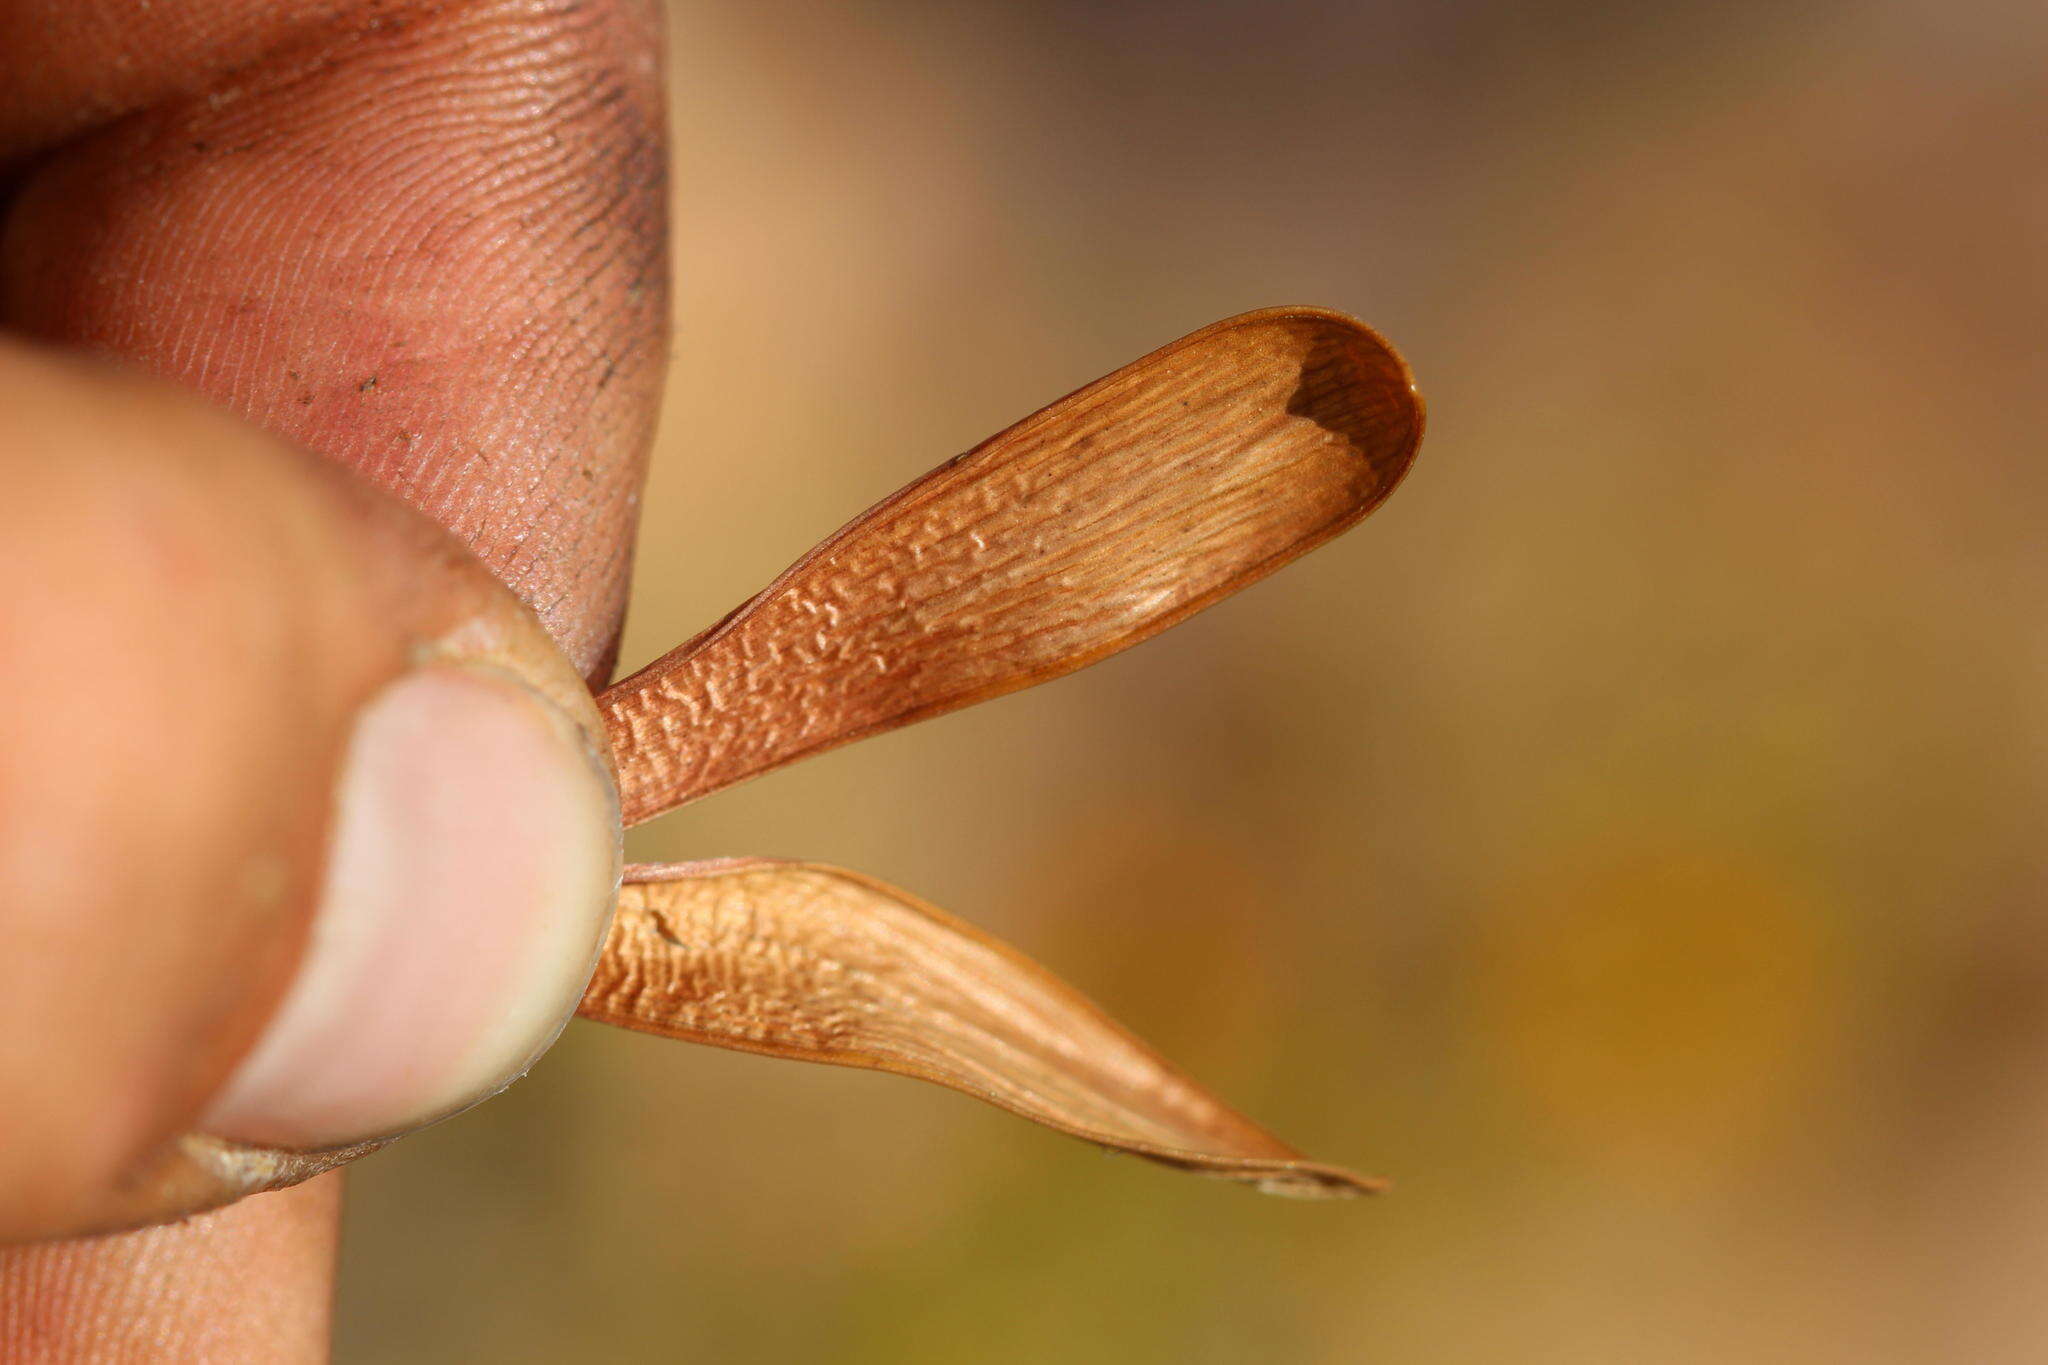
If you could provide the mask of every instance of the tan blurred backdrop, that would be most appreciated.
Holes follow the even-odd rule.
[[[1433,421],[1415,476],[1362,530],[1176,632],[1069,681],[825,757],[669,818],[634,837],[636,856],[804,855],[873,871],[1017,941],[1294,1142],[1399,1182],[1376,1202],[1302,1207],[1104,1157],[931,1086],[709,1051],[581,1026],[513,1093],[358,1168],[340,1307],[345,1361],[1081,1362],[1967,1361],[2048,1359],[2048,863],[2038,829],[2048,777],[2043,284],[2048,278],[2048,9],[2031,0],[1532,5],[1499,0],[682,1],[673,8],[678,340],[625,653],[630,668],[703,626],[868,502],[1038,405],[1201,322],[1269,302],[1332,303],[1381,326],[1415,363]]]

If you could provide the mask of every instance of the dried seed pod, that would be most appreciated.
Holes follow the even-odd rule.
[[[815,752],[1059,676],[1148,638],[1349,528],[1387,497],[1412,463],[1424,412],[1403,361],[1370,328],[1328,310],[1280,307],[1207,327],[1045,408],[894,495],[839,531],[715,627],[610,689],[600,699],[619,764],[624,817],[630,825]],[[583,1016],[696,1042],[911,1075],[966,1091],[1052,1128],[1150,1159],[1295,1195],[1359,1194],[1376,1182],[1307,1160],[1197,1087],[1039,966],[883,883],[817,865],[740,862],[639,870],[631,875]]]
[[[580,1012],[583,1017],[686,1041],[806,1061],[886,1071],[942,1084],[1074,1137],[1180,1169],[1254,1184],[1265,1192],[1311,1198],[1351,1195],[1380,1189],[1377,1181],[1309,1160],[1201,1089],[1070,987],[1018,952],[900,890],[859,874],[817,864],[735,859],[704,863],[629,867],[617,917]]]
[[[1381,338],[1356,320],[1319,308],[1276,308],[1234,317],[1198,331],[1046,407],[890,497],[842,529],[716,626],[606,691],[600,701],[615,749],[627,826],[813,753],[1060,676],[1139,642],[1279,568],[1354,524],[1387,497],[1412,463],[1424,416],[1405,364]]]

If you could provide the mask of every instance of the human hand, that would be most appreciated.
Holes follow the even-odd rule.
[[[119,1221],[164,1143],[195,1128],[274,1145],[317,1146],[388,1134],[476,1100],[516,1073],[572,1010],[616,876],[616,822],[578,730],[616,639],[633,505],[659,378],[664,289],[657,14],[645,3],[203,3],[150,7],[100,0],[0,2],[0,158],[9,192],[0,238],[0,564],[13,588],[0,616],[0,1082],[9,1098],[0,1149],[0,1239],[51,1236]],[[65,1356],[70,1340],[267,1341],[317,1353],[329,1261],[289,1251],[332,1236],[331,1198],[315,1186],[174,1230],[0,1254],[0,1349]],[[127,1280],[213,1265],[226,1244],[276,1255],[266,1275],[216,1276],[171,1299]]]

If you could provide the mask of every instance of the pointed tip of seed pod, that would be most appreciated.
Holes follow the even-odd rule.
[[[1392,1182],[1382,1177],[1364,1175],[1339,1166],[1313,1161],[1303,1157],[1279,1158],[1224,1155],[1218,1152],[1158,1147],[1147,1144],[1125,1143],[1102,1148],[1110,1154],[1133,1156],[1188,1173],[1234,1182],[1275,1197],[1307,1201],[1336,1201],[1383,1193],[1392,1188]]]
[[[1392,1182],[1383,1178],[1362,1175],[1342,1168],[1316,1165],[1299,1167],[1252,1181],[1253,1187],[1261,1193],[1277,1197],[1305,1201],[1326,1201],[1345,1200],[1384,1193],[1392,1189]]]

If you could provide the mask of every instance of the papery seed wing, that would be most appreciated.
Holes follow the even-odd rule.
[[[1345,1196],[1378,1189],[1377,1181],[1310,1161],[1194,1084],[1083,997],[1021,954],[900,891],[858,874],[822,865],[754,859],[629,868],[617,917],[579,1013],[586,1018],[689,1041],[804,1060],[893,1072],[946,1085],[1070,1135],[1182,1169],[1251,1183],[1268,1192],[1306,1197]]]
[[[1341,314],[1298,308],[1249,313],[1202,330],[1059,401],[923,478],[849,524],[717,626],[610,689],[599,699],[617,759],[628,826],[811,753],[1061,675],[1140,641],[1269,573],[1353,524],[1388,495],[1410,464],[1422,431],[1422,410],[1404,363],[1375,333]]]

